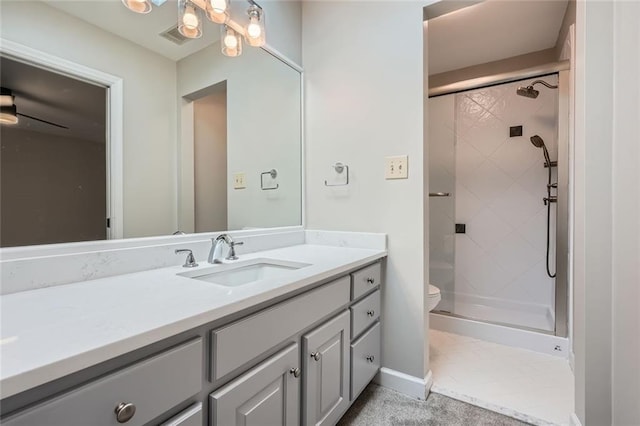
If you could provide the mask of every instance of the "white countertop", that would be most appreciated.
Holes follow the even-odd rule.
[[[0,381],[1,397],[5,398],[185,331],[306,287],[319,281],[364,265],[385,256],[386,250],[348,248],[306,244],[242,255],[239,261],[264,258],[306,263],[311,266],[289,271],[278,279],[268,279],[237,287],[224,287],[175,274],[197,270],[177,266],[10,294],[0,297]],[[200,263],[200,269],[213,267],[205,261]]]

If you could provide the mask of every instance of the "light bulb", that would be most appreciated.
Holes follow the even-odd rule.
[[[151,12],[151,5],[148,0],[122,0],[123,4],[130,10],[137,13],[145,14]]]
[[[232,49],[236,49],[238,45],[238,42],[236,37],[232,34],[227,34],[224,38],[224,43],[227,48]]]
[[[262,30],[257,18],[251,18],[251,20],[248,26],[247,27],[247,35],[251,38],[258,38],[261,36]]]
[[[184,26],[188,28],[189,29],[193,29],[197,28],[199,24],[198,19],[198,18],[193,7],[194,6],[187,6],[185,10],[185,12],[182,19]]]
[[[213,8],[214,12],[219,13],[223,13],[226,11],[227,7],[227,1],[225,0],[210,0],[211,7]]]

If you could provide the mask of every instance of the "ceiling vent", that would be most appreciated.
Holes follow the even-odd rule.
[[[179,31],[177,26],[174,26],[159,34],[162,37],[172,42],[177,45],[182,45],[186,42],[192,40],[192,39],[183,36]]]

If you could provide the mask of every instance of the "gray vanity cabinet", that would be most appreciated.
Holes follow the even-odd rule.
[[[301,374],[299,356],[299,348],[298,344],[292,344],[223,387],[210,395],[210,426],[219,425],[269,426],[274,425],[292,426],[300,423],[299,401]]]
[[[303,370],[305,374],[304,379],[304,402],[303,425],[334,425],[349,405],[350,331],[350,316],[348,310],[303,336]]]
[[[311,288],[251,312],[204,324],[146,348],[126,354],[107,368],[97,366],[87,369],[67,383],[53,384],[46,390],[34,389],[12,401],[0,419],[3,426],[116,426],[121,423],[130,426],[209,426],[334,425],[380,368],[381,262],[376,262],[355,271],[347,271],[335,277],[326,277]]]

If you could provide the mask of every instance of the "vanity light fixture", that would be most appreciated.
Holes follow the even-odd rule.
[[[10,90],[3,87],[0,90],[0,124],[9,124],[18,124],[17,109],[14,103],[15,98]]]
[[[15,104],[10,106],[0,106],[0,124],[7,124],[12,125],[18,123],[17,110]]]
[[[225,56],[232,57],[236,57],[241,55],[242,51],[242,38],[239,33],[229,26],[223,25],[221,28],[221,40],[222,52]]]
[[[253,2],[247,11],[249,22],[245,30],[245,35],[247,43],[252,46],[257,47],[264,46],[265,42],[264,17],[263,11],[261,7],[254,3]]]
[[[137,13],[144,14],[151,12],[152,8],[151,3],[147,0],[122,0],[122,3],[130,10]]]
[[[191,39],[200,38],[202,35],[202,21],[199,16],[200,12],[190,0],[179,0],[178,7],[179,12],[178,15],[179,18],[178,27],[179,32],[184,36]]]
[[[250,5],[247,10],[248,22],[245,26],[246,18],[239,22],[230,17],[230,0],[178,0],[178,29],[181,35],[191,39],[202,37],[202,13],[211,21],[222,25],[221,34],[222,53],[226,56],[233,57],[240,56],[242,52],[242,37],[250,46],[259,47],[265,46],[265,16],[263,8],[253,0],[246,0]],[[126,7],[135,13],[149,13],[152,7],[151,3],[160,6],[167,0],[121,0]]]

